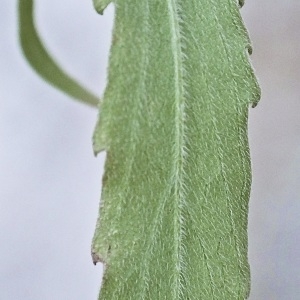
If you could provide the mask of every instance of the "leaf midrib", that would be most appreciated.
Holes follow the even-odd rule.
[[[179,14],[180,10],[180,5],[177,0],[167,0],[171,37],[171,47],[174,61],[175,99],[175,138],[174,161],[174,169],[172,174],[174,177],[174,194],[175,198],[174,205],[174,242],[176,269],[174,278],[175,282],[175,289],[173,289],[173,299],[180,299],[180,295],[183,289],[181,280],[182,272],[182,240],[183,228],[182,209],[184,202],[184,193],[183,184],[184,166],[185,144],[184,136],[185,130],[185,113],[184,80],[184,59],[182,43],[182,32],[180,24],[180,18]]]

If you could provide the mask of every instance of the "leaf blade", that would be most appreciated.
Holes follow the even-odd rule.
[[[222,1],[218,4],[196,0],[138,1],[127,3],[117,0],[114,38],[111,53],[109,79],[94,137],[95,151],[107,149],[107,157],[100,214],[93,242],[92,253],[107,264],[99,299],[246,299],[249,293],[250,278],[247,257],[247,215],[251,178],[250,162],[247,135],[248,105],[258,100],[260,92],[248,59],[249,38],[239,15],[238,1]]]

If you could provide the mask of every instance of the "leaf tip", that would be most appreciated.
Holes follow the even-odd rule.
[[[100,152],[105,150],[105,148],[100,146],[94,141],[93,144],[93,153],[96,158]]]
[[[110,4],[112,0],[95,0],[93,1],[95,10],[101,15],[103,15],[104,11],[109,4]]]
[[[240,9],[241,8],[244,6],[245,2],[245,0],[241,0],[237,1],[239,2]]]
[[[261,90],[257,81],[257,89],[255,93],[253,95],[252,108],[255,108],[258,104],[261,98]]]
[[[94,132],[93,139],[93,151],[95,156],[97,156],[99,153],[108,149],[106,141],[106,136],[103,129],[99,127],[99,124],[97,124],[97,125]]]
[[[104,260],[94,251],[93,250],[91,254],[93,263],[95,265],[99,262],[104,263]]]
[[[253,48],[251,44],[249,44],[246,49],[247,49],[249,55],[252,55],[253,53]]]

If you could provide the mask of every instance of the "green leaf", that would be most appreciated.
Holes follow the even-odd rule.
[[[209,1],[205,0],[116,0],[115,24],[111,51],[108,84],[100,110],[100,118],[94,134],[94,151],[106,150],[107,154],[100,212],[92,247],[93,263],[104,262],[106,266],[99,300],[124,299],[138,300],[143,299],[155,300],[170,299],[236,300],[247,299],[250,285],[250,276],[247,255],[247,222],[251,175],[247,133],[248,112],[250,104],[256,105],[260,96],[260,91],[249,61],[247,49],[251,49],[250,42],[239,12],[240,0]]]
[[[36,30],[33,18],[33,0],[19,0],[19,35],[23,53],[32,67],[41,77],[57,88],[74,98],[82,102],[93,106],[97,106],[99,102],[99,98],[88,91],[79,84],[71,77],[64,72],[56,63],[44,47]]]

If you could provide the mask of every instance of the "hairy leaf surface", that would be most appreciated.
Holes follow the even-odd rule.
[[[100,300],[125,299],[173,300],[186,299],[223,300],[246,299],[249,293],[250,279],[247,257],[247,221],[251,174],[247,135],[247,125],[249,104],[256,105],[260,92],[248,58],[250,42],[239,12],[239,5],[243,2],[236,0],[116,0],[115,26],[111,51],[108,83],[100,109],[100,118],[94,134],[94,151],[106,150],[107,154],[100,212],[92,248],[94,262],[103,261],[106,266],[100,296]]]

